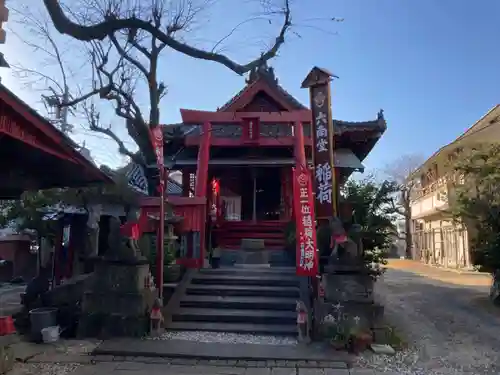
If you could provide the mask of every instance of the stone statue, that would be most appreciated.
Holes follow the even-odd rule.
[[[332,217],[329,222],[332,238],[332,250],[330,263],[345,264],[353,265],[362,262],[362,250],[359,241],[357,239],[349,238],[340,219],[337,217]],[[355,224],[351,228],[351,232],[358,232],[362,229]]]
[[[106,258],[110,258],[116,260],[138,260],[143,258],[139,246],[138,241],[131,238],[124,237],[121,232],[121,225],[120,221],[116,217],[111,217],[109,224],[109,233],[108,240],[109,248],[106,254]]]

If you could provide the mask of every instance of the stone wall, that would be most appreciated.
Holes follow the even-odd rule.
[[[320,338],[343,341],[355,332],[370,332],[377,326],[383,315],[383,307],[375,302],[373,293],[374,283],[372,276],[363,269],[336,269],[332,267],[328,267],[322,278],[322,284],[325,292],[324,299],[315,301],[315,334]]]
[[[130,263],[114,262],[104,260],[96,265],[96,269],[88,288],[85,292],[82,305],[82,315],[79,326],[79,336],[86,337],[103,337],[126,336],[139,337],[144,335],[149,330],[149,312],[155,297],[153,292],[145,287],[145,281],[149,273],[149,266],[147,262]]]

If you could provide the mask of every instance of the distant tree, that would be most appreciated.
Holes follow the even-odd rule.
[[[137,194],[128,187],[127,179],[122,170],[117,173],[109,171],[109,173],[113,173],[114,184],[100,186],[81,188],[51,189],[35,191],[25,191],[18,200],[3,201],[0,205],[0,228],[10,226],[17,231],[30,230],[35,230],[41,234],[45,234],[51,230],[50,223],[41,219],[44,217],[44,209],[51,207],[57,210],[69,205],[79,207],[87,210],[90,204],[112,204],[123,205],[126,209],[137,205]]]
[[[453,193],[449,198],[449,209],[455,220],[464,224],[472,235],[472,262],[485,271],[492,272],[500,269],[500,144],[475,146],[474,150],[467,150],[462,152],[452,166],[454,172]]]
[[[390,202],[391,212],[395,214],[400,218],[404,220],[405,228],[404,234],[405,244],[405,253],[408,258],[412,258],[412,243],[411,220],[411,198],[416,186],[417,180],[411,175],[415,170],[422,165],[425,159],[421,155],[413,154],[408,154],[398,158],[385,167],[384,171],[387,176],[389,181],[396,187],[396,193],[393,200]]]

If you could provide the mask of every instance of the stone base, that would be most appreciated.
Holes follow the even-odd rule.
[[[149,265],[140,263],[134,264],[129,262],[125,263],[103,261],[98,265],[82,301],[82,312],[77,333],[81,337],[117,337],[121,336],[140,337],[149,332],[149,314],[155,298],[155,293],[145,287],[145,282],[149,272]]]
[[[87,313],[81,315],[78,331],[78,336],[82,338],[87,337],[107,338],[114,337],[141,337],[149,332],[149,316],[145,313],[141,315],[133,316],[125,316],[121,314]]]
[[[243,238],[241,241],[241,249],[244,250],[263,250],[265,249],[264,240],[262,239],[253,239]]]
[[[347,338],[351,334],[359,332],[370,332],[376,327],[382,318],[383,314],[383,306],[369,302],[347,301],[337,301],[335,302],[317,302],[315,308],[315,337],[319,337],[323,339],[336,339]]]
[[[346,272],[330,273],[326,273],[322,276],[322,280],[325,292],[325,301],[348,301],[373,302],[374,298],[373,296],[374,280],[367,272],[344,271]]]
[[[12,370],[15,360],[15,356],[13,351],[11,347],[7,346],[4,346],[0,347],[0,374],[4,374]]]
[[[328,265],[325,269],[326,273],[322,275],[322,282],[325,293],[324,301],[317,301],[314,308],[315,320],[315,325],[314,329],[317,337],[337,341],[347,340],[353,334],[368,333],[378,326],[383,316],[383,306],[375,303],[373,291],[374,287],[374,279],[364,268],[357,266]]]
[[[15,344],[18,338],[15,334],[10,334],[12,335],[0,336],[0,374],[4,374],[8,372],[13,368],[15,360],[15,356],[13,348],[10,345]]]

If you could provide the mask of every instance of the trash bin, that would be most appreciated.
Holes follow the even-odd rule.
[[[31,335],[33,340],[37,342],[42,342],[42,329],[55,326],[57,325],[57,308],[45,308],[38,308],[34,309],[29,312],[31,328]]]

